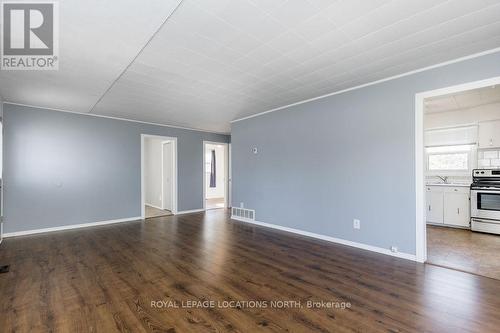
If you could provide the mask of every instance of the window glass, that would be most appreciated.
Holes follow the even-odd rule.
[[[468,161],[469,153],[444,153],[442,154],[432,154],[428,155],[428,170],[441,170],[460,171],[460,170],[464,171],[468,170],[468,165],[469,165]]]

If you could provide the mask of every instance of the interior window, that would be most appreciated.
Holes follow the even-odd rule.
[[[441,154],[429,155],[428,160],[429,170],[452,170],[454,171],[461,170],[465,171],[468,170],[468,153],[453,153],[451,154]]]
[[[470,168],[471,145],[460,145],[457,146],[430,147],[426,149],[427,155],[427,167],[428,171],[459,171],[468,172]]]

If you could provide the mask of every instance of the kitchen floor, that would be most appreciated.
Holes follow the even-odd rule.
[[[496,235],[474,232],[467,230],[427,225],[428,263],[472,273],[500,280],[500,235]]]
[[[151,218],[155,217],[168,216],[173,214],[168,210],[163,210],[150,206],[146,205],[145,208],[145,218]]]

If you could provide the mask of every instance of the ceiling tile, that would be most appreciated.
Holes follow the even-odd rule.
[[[318,7],[314,6],[309,2],[305,0],[295,0],[291,1],[288,1],[283,5],[271,11],[270,13],[277,21],[281,23],[285,26],[289,28],[295,27],[318,13],[320,10]]]
[[[175,7],[177,1],[150,0],[147,7],[137,1],[127,0],[120,2],[121,11],[116,10],[118,3],[114,1],[89,0],[84,2],[72,1],[63,1],[59,2],[60,22],[60,37],[59,71],[0,71],[0,94],[6,101],[53,108],[71,110],[77,112],[87,112],[97,101],[109,86],[126,67]]]
[[[332,6],[336,5],[337,0],[306,0],[309,2],[314,6],[322,10],[324,10],[329,7]]]
[[[348,36],[354,39],[360,38],[368,34],[406,19],[422,11],[427,10],[432,7],[437,5],[442,1],[447,1],[445,0],[427,0],[411,1],[397,0],[395,1],[387,2],[383,5],[377,8],[366,15],[360,18],[342,26],[341,30],[345,32]]]
[[[255,6],[268,13],[272,12],[276,9],[284,5],[288,0],[250,0]]]
[[[196,6],[199,8],[208,12],[216,14],[226,9],[234,0],[184,0],[183,5],[185,4],[189,6],[189,7]]]
[[[479,11],[465,13],[460,12],[459,16],[451,20],[444,19],[440,24],[427,26],[425,28],[414,31],[407,30],[403,27],[395,24],[394,28],[389,31],[385,29],[376,34],[374,34],[356,41],[355,44],[373,53],[374,56],[380,58],[396,53],[401,50],[405,50],[441,40],[442,39],[450,39],[453,35],[461,34],[465,31],[476,29],[482,26],[500,21],[500,5],[480,9]],[[438,12],[444,9],[436,6],[436,11]],[[403,35],[395,30],[407,31]]]
[[[453,96],[457,105],[457,108],[467,108],[481,103],[481,96],[479,92],[474,90],[461,94],[457,94]]]
[[[487,103],[495,103],[500,102],[500,85],[495,85],[497,86],[490,87],[487,89],[482,89],[479,91],[480,95],[481,102],[486,104]]]
[[[98,114],[226,132],[230,130],[230,120],[377,80],[500,46],[500,6],[498,0],[454,1],[434,0],[336,0],[184,0],[178,9],[153,37],[155,32],[178,2],[149,0],[147,7],[132,0],[88,1],[83,5],[77,2],[61,1],[61,64],[58,72],[0,72],[0,94],[8,101],[85,112],[107,91],[92,112]],[[476,98],[468,97],[455,97],[461,107],[475,103]],[[483,92],[479,95],[482,102],[496,97],[493,93]],[[99,44],[99,48],[88,49],[88,44]],[[149,44],[138,54],[151,37]]]
[[[282,56],[283,53],[274,48],[274,47],[266,45],[261,45],[259,47],[248,53],[247,53],[246,57],[251,58],[260,65],[264,65],[272,61],[281,56]]]
[[[338,0],[331,6],[327,8],[324,12],[333,22],[337,27],[343,26],[359,18],[364,16],[381,6],[385,4],[390,2],[390,0],[372,0],[368,1],[364,0]]]
[[[375,47],[404,38],[421,31],[426,31],[441,26],[446,23],[451,21],[455,21],[459,18],[465,15],[469,15],[477,19],[475,12],[486,7],[480,6],[470,1],[464,1],[459,3],[451,1],[436,2],[436,5],[418,13],[416,13],[410,17],[387,26],[379,30],[370,33],[355,41],[357,43],[368,49]]]
[[[315,15],[298,25],[293,30],[296,34],[308,41],[312,41],[328,33],[336,28],[332,21],[327,18],[324,14],[320,13]]]
[[[500,88],[496,86],[481,88],[453,94],[451,94],[429,98],[425,100],[425,112],[428,113],[444,112],[449,111],[454,111],[477,107],[483,105],[491,104],[500,102]]]
[[[286,32],[286,28],[281,24],[273,19],[263,11],[258,8],[249,2],[244,0],[233,1],[217,14],[220,18],[261,41],[266,42]]]
[[[305,44],[305,40],[299,37],[293,32],[287,32],[269,41],[266,45],[271,47],[283,54],[289,53],[299,48],[303,48]]]

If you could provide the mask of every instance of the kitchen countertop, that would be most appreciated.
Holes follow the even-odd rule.
[[[456,187],[470,187],[471,184],[463,183],[428,183],[424,186],[439,186]]]

